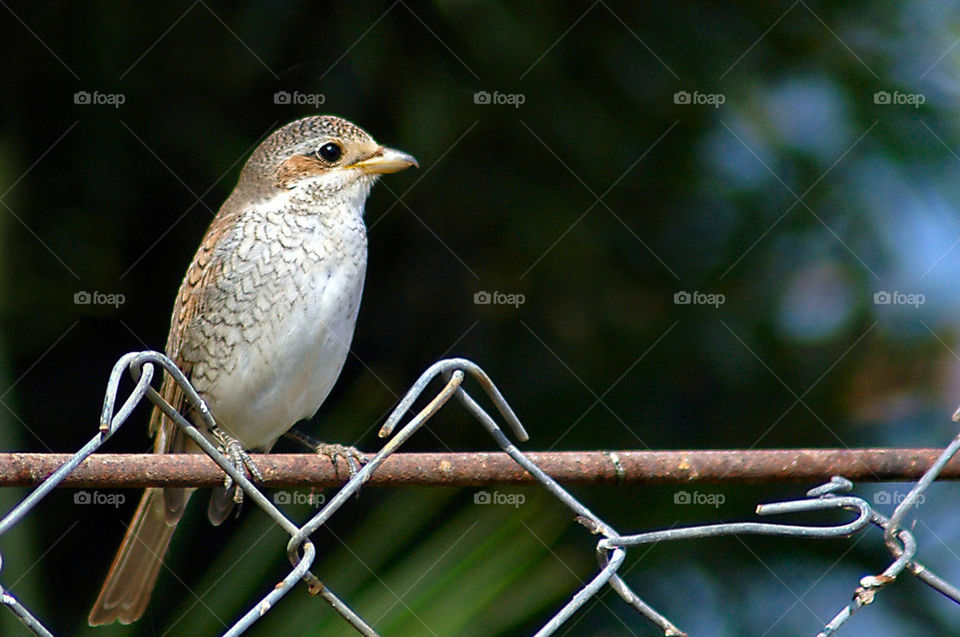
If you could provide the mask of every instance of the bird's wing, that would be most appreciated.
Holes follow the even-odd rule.
[[[209,283],[217,277],[223,262],[216,258],[217,247],[230,223],[232,215],[222,210],[214,219],[188,269],[177,296],[172,315],[166,350],[167,354],[190,381],[197,353],[189,344],[191,328],[205,309],[207,295],[202,292],[210,289]],[[196,451],[196,447],[174,422],[155,406],[151,415],[150,432],[155,436],[154,447],[155,453],[178,453]],[[172,524],[181,518],[192,489],[166,488],[163,492],[164,509],[167,521]],[[161,396],[178,412],[189,418],[189,409],[184,392],[170,374],[165,374],[160,391]]]
[[[221,209],[208,229],[199,248],[186,272],[175,302],[165,351],[187,378],[191,378],[197,352],[189,343],[192,330],[198,318],[203,314],[209,294],[202,293],[212,289],[210,282],[217,278],[222,268],[222,261],[217,258],[217,248],[236,215]],[[179,428],[155,406],[151,416],[150,431],[155,437],[155,453],[183,452],[184,440]],[[160,394],[180,414],[189,415],[184,392],[168,373],[162,382]]]

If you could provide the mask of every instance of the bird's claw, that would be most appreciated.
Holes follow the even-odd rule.
[[[232,465],[240,472],[247,471],[255,481],[263,482],[263,476],[253,462],[251,457],[243,447],[240,441],[218,428],[214,428],[212,432],[220,446],[219,450],[227,457]],[[227,473],[224,479],[224,488],[228,490],[233,489],[233,501],[237,504],[243,504],[244,490],[236,486],[232,477]]]
[[[361,466],[366,462],[366,458],[359,450],[352,446],[321,442],[302,432],[292,430],[285,433],[285,437],[292,439],[310,449],[316,454],[328,457],[333,464],[335,472],[338,472],[337,459],[344,458],[348,465],[351,478],[359,472]]]
[[[334,470],[338,473],[337,458],[343,458],[346,462],[348,466],[351,478],[357,474],[366,460],[363,454],[355,447],[329,443],[317,443],[313,448],[315,453],[328,457],[334,466]]]

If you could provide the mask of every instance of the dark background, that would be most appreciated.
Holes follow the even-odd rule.
[[[200,238],[258,140],[283,123],[317,111],[339,114],[420,160],[421,168],[385,178],[367,202],[371,264],[352,353],[333,393],[306,432],[373,451],[384,415],[425,367],[445,355],[469,356],[490,373],[524,422],[536,450],[905,446],[944,446],[954,433],[948,416],[960,398],[957,340],[960,260],[958,83],[960,11],[950,2],[563,3],[0,3],[0,418],[4,450],[75,451],[94,435],[107,376],[115,360],[128,350],[163,349],[174,294]],[[473,489],[368,489],[316,535],[319,575],[384,635],[530,635],[594,574],[593,539],[538,488],[501,489],[526,498],[522,507],[473,505]],[[850,539],[820,542],[750,537],[695,541],[631,550],[624,577],[647,601],[693,635],[811,635],[846,604],[861,575],[883,571],[890,559],[876,530]],[[98,629],[97,634],[216,634],[237,619],[286,572],[285,536],[252,506],[221,528],[210,527],[197,503],[177,535],[146,617],[132,628]],[[139,495],[126,490],[122,507],[74,504],[74,491],[56,491],[1,541],[4,584],[59,634],[78,634]],[[674,505],[675,487],[576,488],[574,493],[623,533],[711,521],[751,520],[756,502],[801,497],[808,485],[694,485],[686,489],[725,498],[721,507]],[[851,621],[842,635],[955,634],[960,609],[906,575]],[[916,513],[920,560],[956,583],[960,578],[955,486],[935,484]],[[248,634],[352,634],[333,611],[298,587]],[[656,635],[609,589],[563,627],[567,635]],[[411,442],[410,449],[491,450],[492,442],[454,405]],[[144,451],[150,447],[143,407],[104,452]],[[81,291],[124,295],[120,306],[73,303]],[[524,295],[520,306],[474,303],[480,291]],[[681,292],[724,295],[719,306],[674,303]],[[121,97],[122,105],[75,103],[81,91]],[[857,493],[904,495],[909,485],[859,485]],[[476,103],[477,91],[506,95],[521,105]],[[912,295],[917,305],[874,301],[883,292]],[[2,614],[2,634],[25,634],[11,614]],[[280,91],[315,103],[277,104]],[[288,507],[295,520],[307,519],[309,507]],[[796,519],[826,523],[840,519],[822,515]],[[5,490],[7,508],[23,493]]]

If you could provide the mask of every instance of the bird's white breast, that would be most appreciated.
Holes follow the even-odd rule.
[[[291,212],[292,207],[302,207],[297,191],[285,192],[255,205],[218,248],[224,263],[220,296],[209,299],[205,330],[219,346],[210,361],[199,364],[197,384],[219,425],[249,448],[267,448],[295,422],[314,415],[335,384],[349,351],[362,293],[367,257],[366,235],[362,217],[366,188],[360,197],[342,198],[335,206],[309,212]]]

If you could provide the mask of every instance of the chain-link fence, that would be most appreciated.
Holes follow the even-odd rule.
[[[188,420],[166,403],[151,386],[158,366],[170,374],[183,389],[192,408],[199,413],[209,428],[215,425],[202,399],[168,357],[153,351],[126,354],[115,365],[109,379],[98,434],[58,468],[0,520],[0,536],[7,532],[118,430],[145,396],[162,410],[242,488],[248,501],[253,502],[290,536],[286,549],[292,567],[287,576],[223,634],[238,636],[269,611],[299,582],[304,582],[311,593],[324,599],[362,635],[378,635],[371,625],[309,570],[317,553],[309,537],[327,522],[416,431],[454,396],[498,444],[505,454],[576,515],[576,521],[592,534],[601,536],[595,547],[599,571],[534,634],[538,636],[554,635],[586,602],[608,585],[629,605],[671,637],[686,634],[671,621],[642,600],[618,574],[630,547],[654,543],[731,535],[763,535],[811,539],[849,537],[877,526],[893,561],[881,574],[864,576],[854,588],[852,601],[846,603],[818,635],[834,635],[859,608],[874,602],[878,592],[905,572],[959,604],[960,590],[914,559],[918,549],[915,537],[905,526],[906,517],[960,447],[960,436],[954,438],[888,517],[875,510],[864,498],[842,494],[852,489],[852,482],[839,476],[807,492],[807,499],[759,505],[756,511],[760,516],[840,510],[856,514],[852,521],[834,525],[798,525],[756,522],[702,525],[659,531],[623,535],[565,489],[536,462],[514,445],[494,418],[462,387],[467,376],[474,377],[518,440],[525,441],[528,437],[517,416],[489,377],[474,363],[465,359],[440,360],[424,372],[392,412],[381,429],[381,438],[390,436],[433,380],[440,377],[444,384],[441,390],[359,469],[325,506],[305,523],[299,525],[289,518]],[[53,635],[27,606],[0,585],[0,601],[37,635]],[[119,387],[125,371],[130,373],[136,384],[130,396],[117,408]],[[622,471],[616,452],[605,455],[618,474]],[[953,419],[960,422],[960,410]]]

